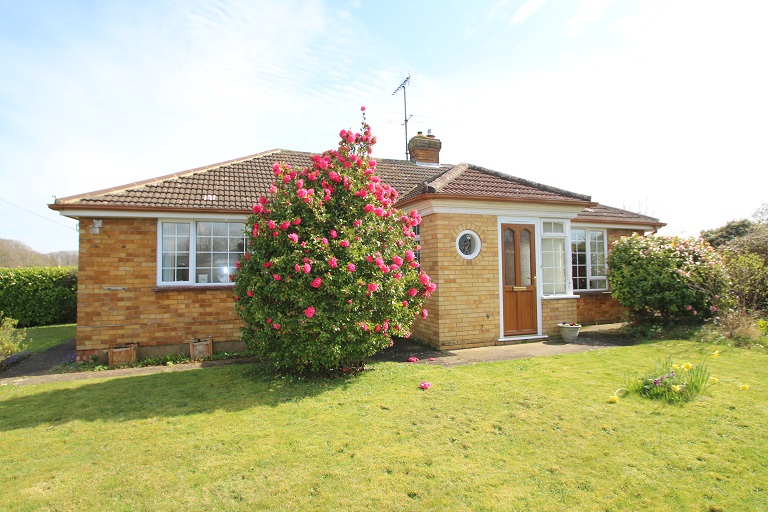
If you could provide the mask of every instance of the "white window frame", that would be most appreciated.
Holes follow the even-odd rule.
[[[547,298],[569,296],[572,294],[570,274],[570,269],[568,263],[570,256],[569,222],[562,219],[541,219],[539,242],[540,244],[539,271],[540,291],[542,296]],[[545,286],[557,283],[544,283],[545,270],[544,261],[544,251],[545,240],[549,239],[558,240],[562,240],[563,244],[563,252],[562,252],[564,288],[563,292],[546,293]],[[558,224],[562,228],[560,232],[546,232],[547,224]]]
[[[197,283],[197,224],[202,222],[236,224],[243,224],[243,252],[247,243],[244,232],[245,222],[239,219],[201,218],[167,218],[158,220],[157,231],[157,251],[156,274],[156,283],[158,287],[168,288],[177,287],[197,287],[234,286],[234,282],[228,280],[224,282],[215,281],[204,283]],[[189,225],[189,272],[188,279],[184,281],[163,281],[163,227],[164,223],[181,224]],[[228,264],[226,275],[230,275],[236,269]],[[235,254],[228,250],[229,254]]]
[[[595,228],[584,226],[581,226],[571,229],[571,241],[570,245],[571,259],[571,269],[575,266],[573,259],[575,258],[577,253],[573,251],[573,245],[575,241],[573,237],[573,232],[577,230],[586,232],[584,238],[586,253],[586,278],[587,288],[577,288],[576,282],[577,278],[572,269],[572,277],[571,281],[574,292],[609,291],[607,276],[592,276],[592,259],[591,238],[590,234],[593,232],[600,232],[603,236],[603,252],[604,260],[603,264],[607,270],[608,242],[608,236],[607,229],[601,228]],[[603,281],[604,287],[591,287],[592,281]]]

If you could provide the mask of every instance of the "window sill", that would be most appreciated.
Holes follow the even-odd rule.
[[[611,290],[606,289],[602,289],[600,290],[576,290],[575,289],[574,294],[581,295],[590,295],[607,294],[611,294]]]
[[[580,295],[571,294],[569,295],[545,295],[541,296],[542,300],[548,300],[569,299],[578,299]]]
[[[234,283],[228,283],[226,284],[204,285],[170,285],[156,286],[152,289],[155,292],[190,291],[216,290],[229,289],[234,289]]]

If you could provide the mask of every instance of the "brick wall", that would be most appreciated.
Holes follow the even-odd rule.
[[[108,347],[138,341],[140,358],[151,352],[182,351],[191,337],[202,338],[213,336],[215,341],[230,341],[239,339],[242,324],[234,308],[232,287],[224,287],[171,290],[156,288],[157,221],[152,219],[104,219],[100,234],[91,234],[88,227],[92,219],[81,218],[79,263],[77,353],[80,360],[86,360],[93,355],[103,358]]]
[[[544,299],[541,301],[542,313],[542,333],[554,339],[558,339],[561,337],[557,324],[563,322],[573,322],[577,321],[577,305],[580,300],[575,298],[554,298],[552,299]]]
[[[417,319],[412,328],[414,337],[446,350],[494,345],[499,336],[499,284],[497,220],[495,216],[485,215],[447,214],[442,213],[425,216],[420,227],[422,248],[421,259],[423,269],[430,275],[437,285],[437,291],[425,302],[430,316],[425,320]],[[462,258],[455,249],[455,238],[464,230],[472,230],[478,233],[482,246],[479,255],[470,261]]]

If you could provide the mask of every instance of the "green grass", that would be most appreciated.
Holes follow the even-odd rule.
[[[24,342],[27,346],[27,350],[32,354],[44,351],[49,348],[56,346],[69,340],[75,338],[76,324],[66,324],[62,325],[35,327],[26,328],[26,338]]]
[[[679,511],[768,510],[768,355],[764,352],[719,347],[684,341],[667,341],[567,355],[445,368],[430,364],[380,363],[356,378],[323,381],[270,377],[257,365],[237,365],[199,370],[20,387],[0,387],[0,502],[7,510],[437,510],[612,511],[665,509]],[[686,405],[671,405],[631,395],[611,404],[607,399],[624,384],[627,372],[641,372],[657,357],[672,356],[675,361],[697,363],[717,347],[723,354],[708,365],[720,382]],[[418,388],[425,379],[433,384],[427,393]]]

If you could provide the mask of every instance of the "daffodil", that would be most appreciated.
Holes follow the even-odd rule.
[[[685,371],[689,371],[692,367],[693,366],[689,363],[687,362],[682,365],[682,366]]]
[[[740,389],[740,390],[744,391],[750,388],[748,384],[741,384]]]
[[[609,402],[611,403],[615,403],[619,401],[619,397],[615,394],[609,398]]]
[[[675,364],[673,364],[672,367],[673,370],[678,371],[679,371],[680,367],[679,365]]]
[[[681,391],[682,387],[679,385],[673,385],[672,388],[675,392],[677,392]]]
[[[719,381],[719,379],[715,377],[711,377],[710,379],[712,383],[713,384],[717,384]]]
[[[717,350],[712,353],[712,355],[713,359],[717,359],[719,356],[721,351]]]

